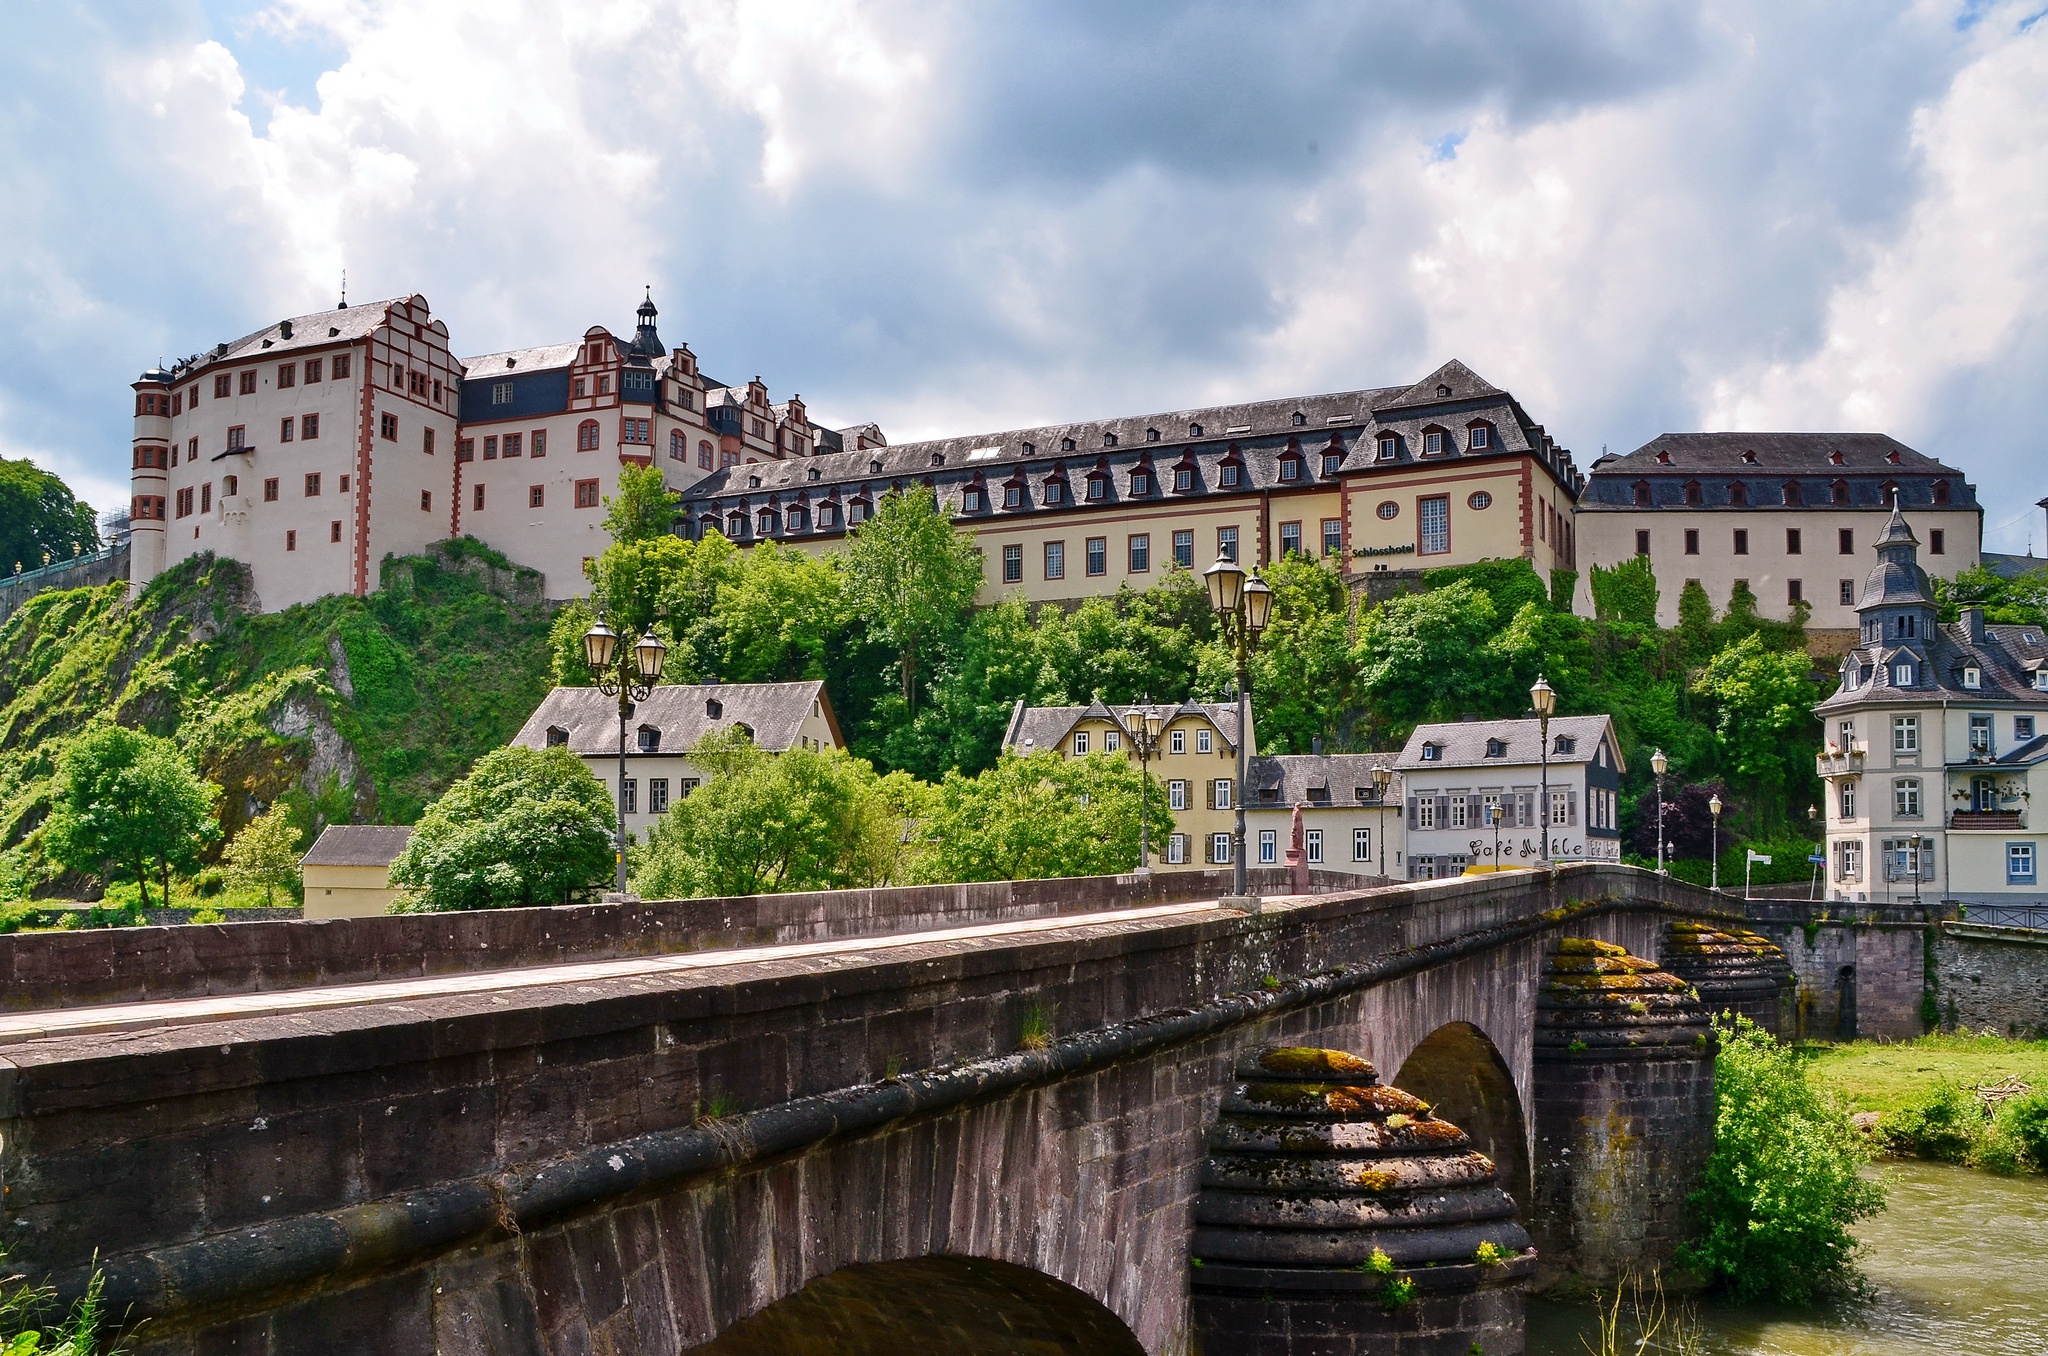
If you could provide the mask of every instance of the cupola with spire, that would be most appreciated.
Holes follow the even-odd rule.
[[[1924,654],[1925,643],[1935,630],[1937,614],[1927,574],[1917,563],[1918,541],[1894,499],[1892,515],[1876,542],[1877,562],[1866,577],[1857,610],[1861,620],[1860,639],[1863,645],[1903,646]]]
[[[659,358],[666,351],[658,335],[656,323],[659,309],[651,301],[651,286],[636,312],[638,320],[635,339],[630,347],[632,353],[652,358]]]

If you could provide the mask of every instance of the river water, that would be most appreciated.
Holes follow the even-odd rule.
[[[1870,1284],[1866,1295],[1809,1312],[1701,1304],[1702,1356],[2048,1356],[2048,1178],[2032,1175],[2008,1178],[1946,1165],[1910,1163],[1885,1167],[1891,1185],[1889,1209],[1855,1230],[1865,1244],[1859,1263]],[[1527,1356],[1586,1356],[1598,1331],[1590,1309],[1538,1301],[1531,1305]]]

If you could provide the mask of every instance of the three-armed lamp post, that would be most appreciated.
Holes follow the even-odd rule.
[[[1213,611],[1219,616],[1234,647],[1238,710],[1237,773],[1231,799],[1235,811],[1232,850],[1234,893],[1231,905],[1255,912],[1258,902],[1249,894],[1246,861],[1246,815],[1244,793],[1248,772],[1250,715],[1249,710],[1249,659],[1267,622],[1272,599],[1272,589],[1256,577],[1248,579],[1246,571],[1233,559],[1221,556],[1204,574]]]
[[[1552,865],[1551,837],[1549,833],[1552,815],[1548,790],[1547,771],[1549,748],[1548,722],[1556,707],[1556,694],[1540,673],[1530,691],[1531,702],[1539,720],[1539,753],[1541,762],[1538,816],[1539,830],[1543,840],[1542,859],[1546,866]]]
[[[618,753],[619,765],[616,888],[620,895],[627,893],[626,816],[627,723],[636,701],[644,699],[658,683],[663,670],[667,646],[649,629],[630,650],[620,644],[620,636],[601,619],[583,636],[587,666],[602,693],[619,698]]]
[[[1375,790],[1378,809],[1379,873],[1382,878],[1386,878],[1386,864],[1384,822],[1387,795],[1393,779],[1393,770],[1383,763],[1375,763],[1370,774]]]
[[[1667,874],[1664,831],[1665,821],[1664,777],[1668,769],[1668,760],[1662,749],[1653,752],[1651,762],[1655,780],[1657,837],[1657,872],[1661,875]]]
[[[1151,874],[1149,862],[1149,762],[1157,751],[1159,738],[1164,721],[1163,713],[1147,697],[1140,717],[1133,725],[1132,733],[1138,745],[1141,779],[1141,826],[1140,859],[1135,873],[1142,876]]]
[[[1716,792],[1709,801],[1712,830],[1712,846],[1711,889],[1718,891],[1718,825],[1723,807],[1723,803]]]

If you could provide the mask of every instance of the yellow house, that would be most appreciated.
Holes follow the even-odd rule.
[[[414,830],[408,826],[360,825],[329,825],[301,860],[305,918],[360,917],[382,915],[400,892],[389,883],[389,866],[406,846]]]

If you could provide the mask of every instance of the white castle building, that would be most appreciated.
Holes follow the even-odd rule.
[[[630,340],[595,325],[573,342],[456,360],[446,327],[416,295],[287,319],[136,380],[131,577],[135,590],[186,557],[208,551],[248,563],[262,608],[276,610],[334,593],[366,594],[376,587],[382,558],[417,552],[435,540],[469,534],[543,574],[545,595],[561,599],[586,592],[583,563],[603,550],[603,501],[616,493],[622,467],[660,465],[671,489],[683,490],[720,467],[884,443],[872,424],[838,433],[810,423],[800,396],[776,405],[759,379],[734,387],[705,377],[687,346],[664,350],[651,298],[643,302]]]

